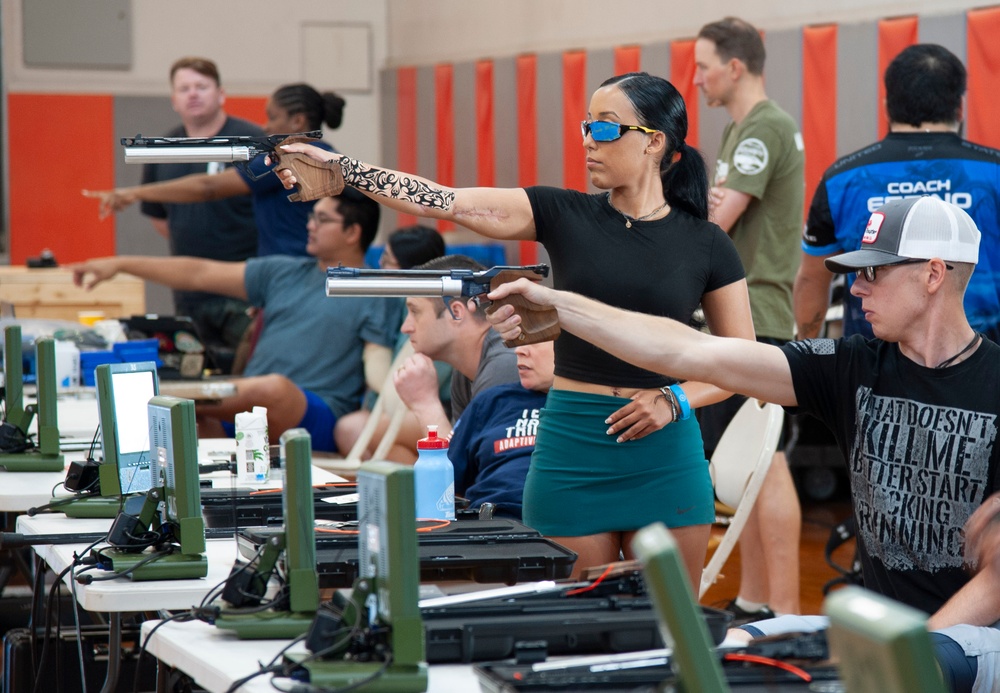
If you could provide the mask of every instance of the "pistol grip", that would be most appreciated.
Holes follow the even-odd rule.
[[[321,162],[297,152],[281,152],[276,153],[278,160],[275,171],[287,169],[291,171],[296,179],[296,192],[288,196],[289,200],[295,202],[315,200],[338,195],[343,191],[344,185],[342,170],[339,162]]]
[[[511,341],[505,340],[504,343],[508,348],[555,340],[561,332],[556,309],[549,307],[544,307],[527,300],[522,294],[512,294],[489,305],[486,309],[487,316],[491,314],[502,305],[513,305],[515,312],[522,318],[521,327],[522,331],[516,340]],[[520,277],[525,277],[536,281],[541,277],[531,276],[523,272],[502,271],[491,282],[491,290],[504,283],[512,281]]]
[[[513,295],[492,303],[486,310],[487,314],[491,314],[500,305],[509,304],[514,306],[516,313],[522,317],[521,327],[522,331],[516,340],[504,340],[504,344],[509,348],[555,340],[561,333],[557,311],[553,308],[540,306],[529,301],[518,295]]]

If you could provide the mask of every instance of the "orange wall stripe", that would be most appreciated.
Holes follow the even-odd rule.
[[[997,119],[995,97],[997,89],[996,77],[1000,72],[1000,43],[997,39],[1000,34],[1000,8],[993,8],[970,11],[967,16],[967,56],[968,84],[966,110],[967,136],[972,141],[995,148],[1000,147],[1000,123]]]
[[[397,70],[397,129],[398,147],[397,158],[399,171],[417,174],[417,134],[418,130],[417,115],[417,71],[415,67],[404,67]],[[401,226],[409,226],[417,223],[417,218],[413,215],[399,213],[397,223]]]
[[[226,96],[225,109],[229,115],[243,119],[262,126],[266,124],[267,119],[265,110],[268,97],[248,96]]]
[[[670,42],[670,81],[683,97],[686,106],[688,123],[688,132],[685,143],[693,147],[698,147],[699,137],[699,91],[693,82],[695,66],[694,55],[694,39]]]
[[[901,51],[917,42],[918,32],[918,20],[916,16],[882,19],[878,23],[878,133],[879,139],[884,138],[888,131],[888,118],[885,108],[885,89],[883,77],[885,71],[889,64]]]
[[[836,158],[837,52],[837,39],[838,29],[836,25],[803,27],[803,72],[802,131],[805,147],[806,200],[805,209],[808,210],[813,193],[825,170]]]
[[[535,55],[521,55],[516,60],[516,65],[518,160],[518,181],[520,186],[529,187],[537,184],[537,61]]]
[[[537,60],[535,55],[521,55],[516,58],[517,132],[518,184],[522,187],[534,186],[537,182]],[[537,262],[537,243],[530,241],[521,241],[519,245],[520,262],[524,264],[532,264]]]
[[[586,81],[586,54],[582,51],[568,51],[563,54],[563,152],[564,186],[571,190],[586,191],[588,179],[583,153],[579,122],[583,120],[587,112]]]
[[[8,95],[10,226],[10,260],[12,265],[22,265],[28,257],[37,256],[44,247],[50,249],[60,264],[115,254],[115,222],[113,217],[99,221],[96,201],[82,196],[81,189],[104,190],[114,188],[114,157],[121,155],[113,128],[113,98],[109,95],[66,95],[16,93]],[[56,138],[45,133],[59,133]]]
[[[619,46],[614,48],[614,75],[620,75],[640,71],[641,59],[641,46],[631,45],[629,46]]]
[[[453,68],[451,64],[440,64],[435,67],[436,138],[437,154],[437,182],[448,187],[454,187],[454,163],[455,149],[453,90]],[[450,221],[438,220],[437,225],[438,230],[444,232],[454,230],[454,225]]]
[[[475,64],[475,97],[477,156],[477,185],[485,187],[493,187],[495,183],[495,132],[494,109],[493,64],[492,60],[481,60]]]

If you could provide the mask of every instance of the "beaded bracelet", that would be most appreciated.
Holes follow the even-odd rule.
[[[690,418],[691,414],[691,407],[688,398],[678,383],[673,385],[669,386],[669,390],[673,393],[677,401],[678,406],[680,410],[680,420],[686,420]]]

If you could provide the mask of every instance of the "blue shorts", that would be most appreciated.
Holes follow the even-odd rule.
[[[325,401],[313,392],[306,390],[302,390],[307,399],[307,409],[297,427],[306,429],[310,433],[312,450],[324,452],[338,452],[333,435],[333,431],[337,418]],[[233,423],[228,421],[222,421],[221,423],[228,437],[235,437],[235,427]]]

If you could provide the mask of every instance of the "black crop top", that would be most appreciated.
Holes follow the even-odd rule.
[[[538,241],[546,247],[552,267],[555,288],[572,291],[610,305],[644,313],[669,317],[688,324],[703,295],[745,277],[741,261],[728,235],[713,223],[699,220],[676,208],[661,220],[634,223],[627,229],[624,218],[609,205],[605,193],[594,195],[550,187],[532,187],[526,189],[532,208]],[[565,331],[555,343],[555,372],[558,376],[603,385],[636,388],[655,388],[673,382],[670,378],[631,365]]]

